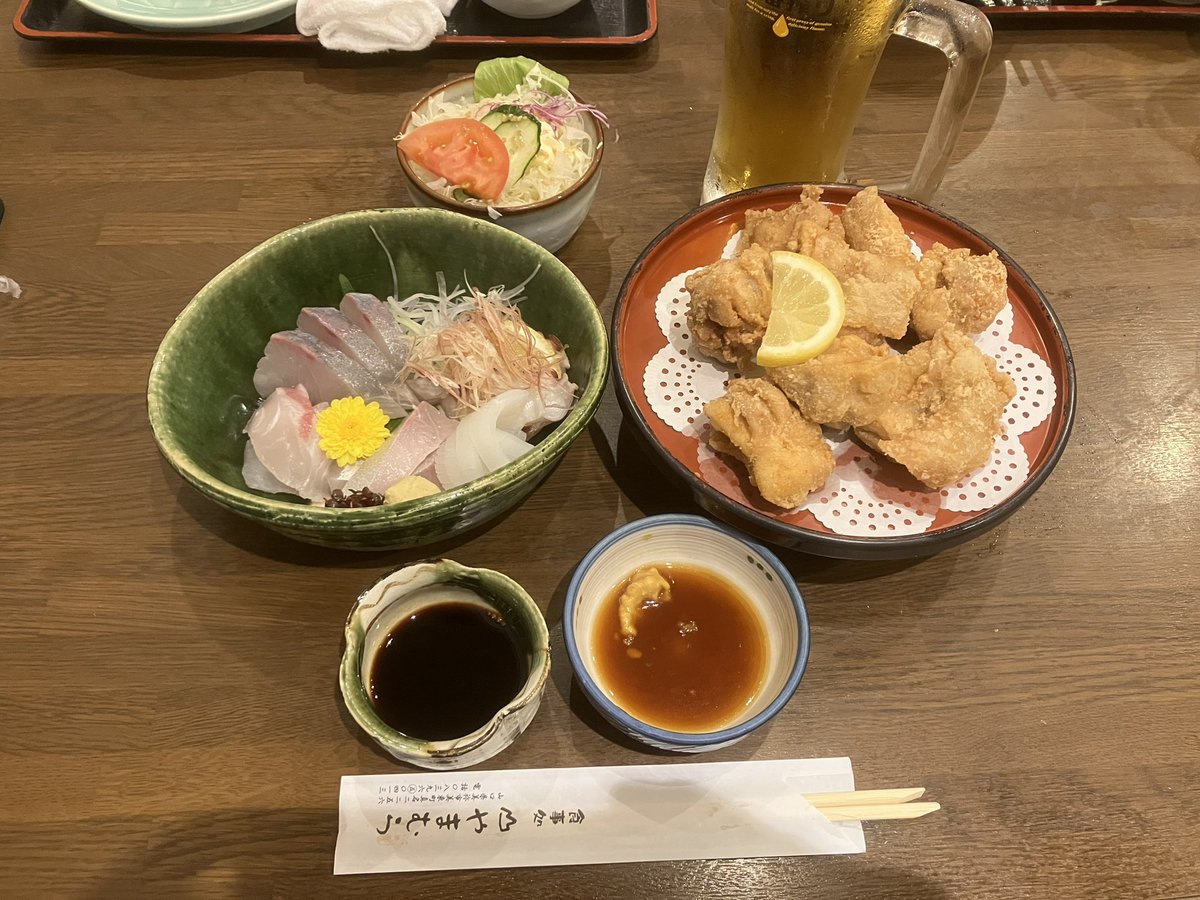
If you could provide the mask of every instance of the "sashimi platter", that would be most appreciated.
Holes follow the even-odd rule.
[[[526,284],[482,290],[462,285],[449,289],[440,273],[438,293],[382,300],[371,294],[347,292],[338,307],[305,307],[293,329],[272,334],[254,374],[254,385],[263,400],[248,422],[243,475],[248,488],[290,495],[327,506],[355,508],[401,502],[462,485],[513,461],[531,449],[529,438],[571,411],[577,387],[567,377],[569,361],[561,343],[524,323],[518,304]]]

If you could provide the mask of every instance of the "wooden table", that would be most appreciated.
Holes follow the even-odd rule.
[[[711,759],[852,756],[860,786],[926,785],[945,811],[914,824],[868,824],[866,855],[332,878],[339,776],[398,770],[354,728],[335,691],[342,624],[353,597],[375,578],[421,553],[345,554],[297,545],[228,515],[194,494],[159,458],[146,423],[144,389],[153,352],[174,316],[209,277],[261,240],[304,220],[350,209],[407,203],[389,139],[417,92],[472,67],[478,54],[459,50],[361,59],[306,51],[279,55],[52,48],[0,34],[0,192],[9,210],[0,232],[0,270],[26,287],[20,302],[0,296],[0,444],[5,472],[0,529],[0,897],[250,896],[555,897],[1179,897],[1200,893],[1200,571],[1200,349],[1196,291],[1200,219],[1200,41],[1188,31],[1000,31],[975,108],[936,203],[1005,246],[1041,285],[1064,321],[1078,363],[1080,402],[1074,437],[1055,474],[1018,515],[984,538],[930,560],[863,565],[788,554],[813,620],[813,655],[799,694],[771,726]],[[660,35],[644,49],[620,54],[541,53],[620,127],[590,219],[562,255],[608,314],[626,270],[647,241],[695,203],[716,110],[720,4],[662,0]],[[525,505],[483,536],[439,551],[516,577],[547,609],[556,667],[539,717],[496,766],[514,767],[662,762],[613,738],[572,683],[560,635],[564,585],[581,554],[616,525],[645,514],[694,509],[633,440],[610,393],[594,426]],[[903,171],[914,158],[942,76],[937,55],[894,41],[863,116],[850,170]]]

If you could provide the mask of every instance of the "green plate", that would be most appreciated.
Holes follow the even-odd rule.
[[[291,14],[296,5],[296,0],[76,0],[85,8],[100,15],[148,30],[244,32],[269,25]]]
[[[556,257],[531,241],[488,222],[435,209],[391,209],[347,213],[305,224],[266,241],[219,274],[188,304],[162,341],[149,378],[148,407],[154,436],[164,457],[200,492],[227,509],[299,540],[326,546],[371,550],[421,546],[482,524],[518,503],[541,481],[591,419],[600,400],[608,370],[607,338],[602,318],[586,289]],[[254,369],[272,332],[294,328],[301,307],[337,305],[342,296],[339,275],[348,279],[355,289],[386,297],[394,289],[387,259],[371,231],[372,225],[393,253],[400,279],[400,295],[436,291],[436,272],[443,272],[451,287],[465,278],[475,286],[516,285],[541,266],[527,288],[521,312],[533,327],[561,338],[567,349],[571,379],[578,387],[576,407],[521,458],[490,474],[453,490],[405,503],[365,509],[329,509],[247,489],[241,474],[245,441],[242,429],[259,398],[252,383]]]

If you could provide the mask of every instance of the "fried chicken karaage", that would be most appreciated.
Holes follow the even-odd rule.
[[[734,259],[723,259],[688,277],[684,284],[691,296],[687,317],[693,339],[698,347],[710,356],[744,368],[751,365],[766,329],[771,306],[771,258],[767,251],[757,247],[751,247]]]
[[[813,241],[821,234],[829,233],[844,242],[844,235],[840,218],[820,202],[823,189],[814,185],[805,185],[801,190],[801,200],[782,210],[750,210],[746,211],[741,246],[742,251],[751,246],[758,246],[768,251],[783,250],[811,255]]]
[[[752,481],[767,502],[790,509],[803,503],[809,493],[824,484],[834,467],[832,452],[824,440],[819,426],[803,417],[777,387],[760,378],[745,378],[730,382],[726,395],[706,404],[705,411],[714,430],[709,442],[715,451],[733,456],[746,464]]]
[[[904,370],[905,385],[871,422],[855,426],[855,434],[870,446],[898,462],[930,488],[941,488],[954,483],[986,463],[998,434],[1002,433],[1001,414],[1017,392],[1011,379],[965,335],[947,327],[898,358]]]
[[[800,202],[782,210],[747,211],[740,253],[747,253],[752,246],[770,250],[788,250],[812,257],[829,269],[842,284],[846,308],[844,326],[892,338],[902,338],[908,329],[910,310],[921,288],[907,236],[898,219],[890,212],[873,187],[861,192],[852,200],[840,218],[820,202],[821,188],[805,185]],[[859,248],[847,241],[851,234],[845,217],[854,205],[857,217],[852,219]]]
[[[922,289],[911,311],[912,326],[922,340],[927,340],[941,328],[951,326],[966,334],[976,334],[988,326],[1007,302],[1007,269],[994,250],[987,256],[973,255],[965,248],[951,250],[938,242],[922,256],[917,272]]]
[[[1003,427],[1001,415],[1016,392],[1012,380],[966,336],[986,328],[1007,301],[1006,268],[996,255],[980,256],[934,244],[918,264],[902,224],[873,187],[857,193],[839,217],[820,202],[821,188],[806,186],[800,202],[782,210],[749,211],[736,259],[722,260],[686,279],[691,298],[688,317],[696,344],[706,354],[749,370],[770,318],[772,250],[785,250],[810,256],[825,265],[842,283],[846,308],[843,328],[832,344],[817,357],[798,365],[767,369],[763,377],[733,380],[725,395],[704,406],[713,428],[709,441],[713,449],[742,461],[766,501],[790,509],[825,482],[835,465],[820,428],[851,429],[864,444],[896,461],[927,486],[936,490],[953,484],[985,464]],[[895,352],[886,339],[904,337],[911,325],[923,342],[904,353]]]
[[[912,260],[912,244],[898,217],[879,195],[877,188],[873,186],[858,192],[847,204],[841,215],[841,221],[848,244],[855,250],[908,261]]]
[[[816,423],[837,429],[868,424],[876,420],[907,391],[915,377],[903,364],[900,356],[892,353],[886,344],[869,342],[854,334],[842,334],[818,357],[797,365],[766,369],[766,377],[784,392],[805,416]]]

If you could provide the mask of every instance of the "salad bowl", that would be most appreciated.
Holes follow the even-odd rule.
[[[464,198],[460,200],[438,188],[436,179],[416,165],[398,148],[397,153],[407,190],[414,205],[439,208],[481,219],[490,220],[535,242],[552,252],[557,252],[577,231],[586,217],[598,188],[604,151],[604,136],[601,121],[592,113],[584,110],[579,118],[595,149],[581,177],[565,189],[539,197],[536,201],[514,205],[495,204],[488,206]],[[438,86],[419,100],[405,118],[400,130],[401,136],[409,133],[417,122],[438,115],[435,111],[469,103],[474,96],[476,75],[468,75]]]
[[[491,223],[438,210],[382,209],[345,213],[303,224],[269,239],[221,272],[188,303],[161,343],[148,380],[148,412],[155,439],[166,460],[201,494],[228,510],[298,540],[330,547],[367,550],[410,548],[431,543],[485,524],[517,504],[539,484],[591,419],[600,400],[609,367],[604,324],[589,293],[567,267],[538,245]],[[401,503],[357,509],[326,508],[249,489],[243,477],[245,426],[259,398],[252,377],[270,335],[293,326],[302,307],[336,303],[348,286],[387,297],[394,289],[389,259],[380,242],[394,253],[400,296],[434,290],[439,273],[481,285],[516,285],[530,278],[520,309],[528,325],[559,338],[568,349],[569,375],[577,387],[574,406],[560,422],[535,436],[533,449],[497,470],[453,489]]]

